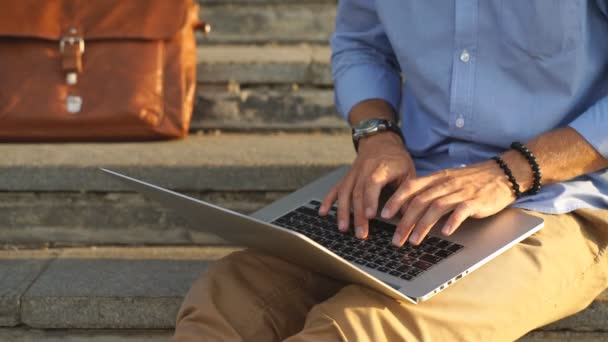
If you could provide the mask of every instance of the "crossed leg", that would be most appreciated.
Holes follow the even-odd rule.
[[[531,330],[582,310],[608,286],[608,259],[604,253],[608,242],[608,211],[579,210],[575,214],[561,215],[538,215],[545,219],[545,228],[423,304],[399,303],[379,293],[357,285],[348,286],[277,259],[250,251],[237,252],[216,263],[209,272],[196,282],[187,296],[179,314],[174,341],[237,341],[381,341],[416,340],[435,341],[514,340]]]

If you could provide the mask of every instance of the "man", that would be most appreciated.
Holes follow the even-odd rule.
[[[193,286],[179,314],[175,339],[286,341],[513,340],[534,329],[582,310],[608,286],[608,269],[608,117],[608,1],[602,0],[457,0],[348,0],[339,2],[336,31],[331,40],[337,106],[356,129],[362,125],[390,125],[401,111],[401,133],[390,130],[358,139],[358,155],[348,175],[327,194],[320,212],[325,215],[331,202],[339,202],[339,225],[344,231],[353,224],[357,237],[366,238],[369,219],[378,213],[387,218],[403,213],[393,238],[393,245],[418,244],[441,216],[448,215],[447,223],[440,229],[448,236],[466,219],[490,216],[511,205],[545,219],[545,228],[427,302],[418,305],[400,303],[360,286],[342,284],[279,260],[249,251],[234,254],[219,262]],[[397,190],[381,209],[378,200],[381,189],[389,184]],[[519,140],[537,157],[509,147]],[[354,210],[354,222],[349,222],[349,209]]]

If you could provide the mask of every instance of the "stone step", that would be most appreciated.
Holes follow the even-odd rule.
[[[138,194],[122,192],[103,193],[99,192],[46,192],[42,193],[0,192],[0,242],[6,245],[34,247],[43,246],[108,245],[209,245],[225,244],[223,240],[195,229],[180,216],[164,208],[154,201],[149,200]],[[286,192],[209,192],[205,193],[186,193],[189,195],[217,205],[244,213],[250,213],[283,196]]]
[[[212,24],[212,33],[205,38],[205,42],[220,43],[255,43],[278,42],[286,43],[301,42],[326,42],[329,36],[334,31],[336,7],[335,1],[201,1],[200,17]]]
[[[131,191],[128,187],[99,171],[99,167],[114,169],[165,187],[181,191],[199,192],[212,191],[291,191],[337,167],[351,163],[355,155],[349,134],[207,134],[201,133],[181,140],[167,141],[122,143],[6,144],[0,145],[0,191],[37,192],[72,192],[91,191],[102,192]]]
[[[348,132],[349,128],[345,120],[338,114],[334,105],[334,95],[331,89],[287,87],[264,87],[240,88],[236,86],[226,86],[202,85],[197,90],[197,98],[194,108],[193,118],[191,124],[191,131],[217,129],[235,131],[332,131]]]
[[[244,213],[250,213],[336,168],[350,163],[355,156],[349,134],[198,134],[183,140],[164,142],[100,144],[20,144],[0,145],[0,231],[0,243],[10,245],[36,246],[45,245],[162,245],[223,244],[224,242],[212,235],[192,229],[184,219],[136,193],[126,186],[98,170],[102,167],[119,170],[138,178]]]
[[[202,247],[126,248],[104,247],[100,248],[83,248],[0,251],[0,326],[9,327],[20,325],[21,335],[31,329],[150,329],[155,335],[161,329],[173,329],[177,311],[185,293],[194,279],[207,268],[209,263],[234,250],[234,248]],[[592,307],[573,317],[544,328],[546,332],[529,334],[527,341],[545,341],[552,337],[563,336],[569,340],[576,338],[587,338],[591,341],[598,337],[598,331],[607,332],[606,319],[608,312],[608,296],[606,292],[596,300]],[[0,330],[0,338],[7,335],[11,330]],[[569,333],[554,332],[557,328],[573,332]],[[100,333],[91,330],[91,334]]]
[[[35,341],[56,342],[88,342],[93,341],[116,342],[137,342],[141,341],[152,342],[165,342],[169,340],[173,334],[173,329],[80,329],[58,330],[47,330],[23,328],[0,328],[0,340],[4,341],[27,342]],[[605,342],[608,338],[608,333],[604,332],[586,332],[556,331],[533,331],[518,341],[523,342],[551,342],[555,341],[572,342]]]
[[[326,45],[311,45],[307,44],[293,45],[269,45],[265,46],[251,45],[217,45],[201,44],[197,49],[198,66],[197,71],[197,81],[205,83],[218,83],[235,82],[241,84],[308,84],[322,86],[328,86],[332,84],[329,62],[331,53],[330,48]]]

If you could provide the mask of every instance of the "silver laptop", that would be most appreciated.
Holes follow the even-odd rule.
[[[340,168],[291,194],[269,205],[249,216],[228,210],[106,169],[101,170],[120,179],[134,189],[182,215],[191,222],[193,228],[215,234],[231,243],[256,249],[337,279],[366,286],[400,301],[418,303],[428,299],[542,228],[544,220],[513,209],[507,209],[487,219],[469,219],[450,237],[443,237],[435,226],[422,244],[416,247],[407,244],[401,248],[391,246],[391,239],[397,220],[387,221],[378,218],[370,221],[369,237],[365,240],[359,240],[351,233],[342,233],[337,230],[335,206],[327,217],[317,216],[317,210],[326,191],[344,175],[347,169]],[[441,220],[436,226],[441,226]]]

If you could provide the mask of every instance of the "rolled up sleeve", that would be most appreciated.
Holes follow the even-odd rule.
[[[569,124],[569,126],[576,130],[588,142],[604,157],[608,159],[608,97],[605,97],[596,103],[588,109],[576,119]]]
[[[338,4],[336,23],[336,29],[330,40],[332,51],[332,76],[334,81],[336,105],[340,113],[347,119],[351,110],[357,103],[369,99],[382,99],[391,104],[397,114],[401,100],[401,72],[389,41],[375,11],[375,2],[370,0],[341,0]]]

